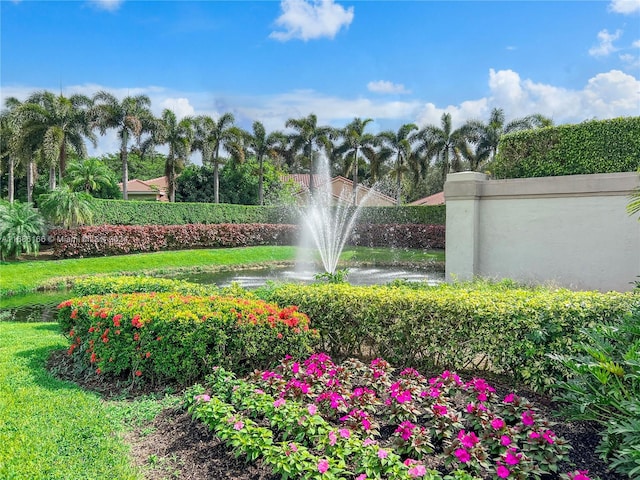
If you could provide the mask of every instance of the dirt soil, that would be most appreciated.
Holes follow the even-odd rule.
[[[231,449],[222,444],[202,422],[192,420],[186,412],[175,408],[164,409],[150,424],[125,433],[124,439],[131,447],[132,461],[143,469],[146,480],[182,479],[180,480],[276,480],[281,478],[260,462],[247,463],[243,457],[236,458]],[[621,476],[608,471],[607,467],[595,451],[599,441],[598,425],[588,422],[566,422],[553,417],[555,406],[549,398],[521,389],[517,392],[532,401],[551,419],[558,422],[554,427],[556,434],[567,439],[572,447],[570,451],[570,463],[562,465],[562,471],[588,470],[591,478],[598,476],[602,480],[620,480]],[[47,365],[50,371],[60,378],[76,382],[83,388],[100,393],[106,399],[121,397],[125,394],[130,398],[163,390],[166,386],[156,389],[148,387],[132,389],[130,384],[109,382],[94,375],[79,374],[63,350],[52,354]],[[500,378],[487,378],[500,394],[514,390],[506,383],[500,383]],[[462,378],[473,378],[467,371]],[[560,477],[550,477],[544,480],[553,480]]]

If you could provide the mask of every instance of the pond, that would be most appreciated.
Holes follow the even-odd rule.
[[[171,275],[170,278],[179,279],[202,284],[215,284],[222,287],[230,285],[234,282],[246,289],[254,289],[264,285],[268,282],[314,283],[315,279],[315,271],[311,269],[301,270],[292,266],[229,271],[188,273]],[[45,322],[55,321],[56,315],[56,306],[70,296],[69,291],[56,291],[52,292],[37,292],[19,296],[5,298],[0,301],[0,321]],[[383,285],[396,280],[404,280],[414,282],[425,282],[431,286],[444,282],[444,271],[434,268],[425,269],[405,267],[383,266],[373,267],[354,267],[348,269],[347,282],[353,285]]]

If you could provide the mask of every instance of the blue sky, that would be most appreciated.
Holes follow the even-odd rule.
[[[92,94],[103,88],[119,96],[143,93],[151,97],[156,114],[169,107],[180,116],[232,112],[241,126],[248,128],[253,120],[261,120],[269,130],[284,128],[285,120],[316,113],[321,123],[341,127],[356,116],[375,119],[371,132],[399,127],[402,123],[438,124],[443,113],[451,112],[455,127],[470,118],[487,119],[491,108],[504,108],[508,120],[537,112],[552,117],[556,123],[576,123],[587,119],[640,115],[640,0],[586,1],[342,1],[335,0],[231,1],[1,1],[0,100],[12,95],[22,99],[35,90],[46,89],[58,92]],[[114,135],[103,138],[94,154],[116,151]]]

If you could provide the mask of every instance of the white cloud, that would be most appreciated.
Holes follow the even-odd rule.
[[[282,41],[286,41],[296,38],[306,41],[323,37],[334,38],[341,28],[350,25],[354,17],[354,8],[350,7],[347,9],[331,0],[282,0],[281,3],[282,13],[275,23],[285,31],[275,31],[270,34],[271,38]]]
[[[614,12],[624,14],[629,14],[640,11],[640,0],[612,0],[609,6],[609,9]]]
[[[378,81],[372,81],[367,84],[367,89],[372,92],[376,93],[391,94],[408,94],[412,91],[407,90],[403,84],[395,84],[389,81],[380,80]]]
[[[622,32],[621,30],[617,30],[614,34],[610,34],[606,28],[598,33],[599,44],[589,49],[589,55],[596,57],[607,56],[618,49],[612,44],[616,40],[621,36]]]
[[[90,0],[90,3],[94,5],[98,8],[103,10],[112,11],[112,12],[118,10],[120,6],[124,0]]]
[[[640,40],[637,40],[633,42],[632,45],[633,48],[640,48]]]
[[[164,99],[161,103],[163,109],[168,109],[174,112],[179,120],[187,116],[191,116],[195,114],[195,110],[187,98],[182,97],[180,98],[168,98]]]

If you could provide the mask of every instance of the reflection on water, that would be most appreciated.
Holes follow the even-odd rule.
[[[247,289],[254,289],[264,285],[269,281],[280,283],[288,282],[309,284],[314,282],[316,271],[310,269],[306,270],[298,270],[294,267],[282,267],[248,270],[174,275],[170,278],[179,279],[202,284],[215,284],[222,287],[229,286],[234,282]],[[51,322],[56,321],[57,307],[59,303],[72,296],[69,292],[39,292],[20,297],[13,297],[2,299],[0,303],[0,321],[41,322]],[[353,285],[383,285],[396,280],[404,280],[414,282],[424,282],[430,285],[435,285],[444,282],[444,272],[435,270],[424,270],[395,267],[360,267],[348,269],[347,282]]]
[[[230,285],[234,282],[247,289],[254,289],[264,285],[269,281],[280,283],[290,282],[308,284],[316,281],[315,276],[317,272],[312,270],[299,270],[293,267],[283,268],[268,268],[252,270],[194,273],[173,277],[192,282],[204,284],[215,284],[222,287]],[[347,282],[353,285],[383,285],[396,280],[404,280],[414,282],[424,282],[430,285],[435,285],[444,282],[444,272],[433,270],[424,270],[395,267],[359,267],[348,269]]]

